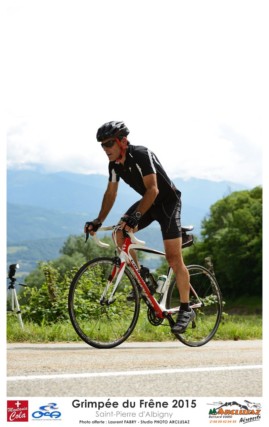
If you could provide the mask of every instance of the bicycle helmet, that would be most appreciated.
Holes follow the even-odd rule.
[[[120,138],[128,135],[129,134],[129,130],[124,123],[125,122],[115,121],[110,121],[101,126],[98,130],[96,135],[97,141],[101,142],[102,141],[106,139],[116,137]]]

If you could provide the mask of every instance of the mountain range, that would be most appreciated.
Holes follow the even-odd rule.
[[[22,251],[27,258],[27,248],[32,246],[36,247],[39,240],[42,247],[52,240],[62,245],[63,239],[72,234],[77,235],[82,234],[85,221],[94,219],[99,213],[103,195],[107,185],[107,176],[75,174],[69,172],[45,173],[39,170],[15,170],[9,169],[7,173],[7,230],[8,262],[12,262],[22,255],[18,247],[25,247]],[[173,181],[176,186],[182,193],[182,225],[192,224],[195,228],[195,233],[199,236],[202,220],[210,213],[210,206],[233,191],[239,191],[248,188],[241,185],[225,181],[215,182],[207,180],[195,179],[184,180],[176,177]],[[135,201],[141,197],[122,181],[120,184],[117,199],[114,206],[105,223],[110,224],[115,224],[121,216]],[[157,222],[148,228],[153,229],[154,235],[158,234],[158,247],[161,243],[160,233],[156,233]],[[52,251],[52,257],[58,256]],[[146,235],[150,238],[148,231]]]

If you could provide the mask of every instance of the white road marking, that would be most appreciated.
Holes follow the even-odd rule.
[[[90,378],[129,376],[141,376],[169,374],[184,373],[214,372],[221,371],[251,370],[256,369],[262,369],[262,365],[244,365],[240,366],[234,366],[212,367],[190,368],[167,369],[153,370],[124,371],[118,372],[109,372],[77,373],[72,374],[68,373],[64,374],[39,375],[17,376],[13,376],[7,377],[7,381],[26,381],[60,379],[77,379],[81,378],[85,379]]]

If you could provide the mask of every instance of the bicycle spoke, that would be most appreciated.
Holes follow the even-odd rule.
[[[111,283],[112,277],[111,272],[113,268],[113,259],[105,258],[98,258],[85,264],[78,272],[72,282],[69,295],[69,312],[72,323],[79,336],[86,342],[94,347],[103,348],[110,348],[118,345],[128,338],[136,324],[139,312],[139,299],[135,283],[128,269],[126,269],[116,289],[114,287],[118,275],[114,275],[114,279]],[[126,298],[132,291],[134,295],[134,299],[130,301]]]

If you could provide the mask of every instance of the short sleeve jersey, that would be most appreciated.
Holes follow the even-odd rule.
[[[117,182],[121,178],[137,192],[143,196],[146,191],[143,181],[143,177],[152,174],[156,174],[159,193],[154,204],[159,203],[165,199],[173,197],[177,198],[175,193],[176,189],[173,183],[167,175],[156,155],[147,148],[143,146],[136,146],[129,144],[126,154],[126,159],[124,164],[118,163],[115,161],[109,163],[109,182]]]

